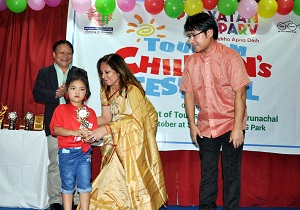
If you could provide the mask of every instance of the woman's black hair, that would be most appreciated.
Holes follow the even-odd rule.
[[[67,77],[66,84],[66,89],[67,91],[69,87],[71,82],[78,80],[80,80],[85,84],[86,88],[86,95],[85,95],[87,99],[91,96],[91,93],[89,85],[88,77],[86,71],[82,70],[84,69],[76,68],[68,78]],[[66,99],[67,103],[69,103],[69,99]]]
[[[131,71],[129,67],[126,63],[123,57],[115,53],[111,53],[113,54],[108,54],[99,59],[97,63],[97,68],[100,79],[100,83],[101,85],[105,90],[106,96],[108,97],[110,86],[107,86],[102,77],[101,64],[102,63],[106,63],[115,71],[121,76],[119,76],[120,90],[119,89],[120,95],[124,87],[127,92],[127,90],[129,85],[134,85],[140,90],[143,95],[145,95],[145,91],[140,83]]]

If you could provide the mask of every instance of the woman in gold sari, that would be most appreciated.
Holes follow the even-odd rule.
[[[101,149],[102,158],[101,163],[101,170],[99,174],[92,184],[93,190],[91,194],[90,209],[125,209],[156,210],[166,204],[167,196],[162,166],[156,140],[156,135],[158,119],[157,112],[152,104],[145,95],[144,89],[132,73],[122,57],[117,54],[110,54],[103,57],[98,61],[97,66],[98,71],[101,81],[101,101],[102,113],[98,120],[99,128],[90,132],[88,138],[96,140],[103,138],[103,145]]]

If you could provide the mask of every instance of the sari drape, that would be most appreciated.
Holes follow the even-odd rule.
[[[127,92],[123,91],[121,95],[117,93],[107,100],[110,104],[113,115],[113,119],[110,125],[112,134],[105,135],[103,145],[101,148],[102,158],[100,174],[96,178],[93,183],[93,190],[91,194],[91,198],[90,209],[129,209],[156,210],[166,203],[167,196],[162,165],[156,141],[156,134],[158,118],[156,110],[148,99],[148,98],[141,94],[138,88],[134,86],[130,86]]]

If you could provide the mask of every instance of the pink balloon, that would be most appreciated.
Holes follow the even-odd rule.
[[[42,10],[45,6],[45,1],[43,0],[27,0],[27,2],[30,8],[36,11],[38,11]]]
[[[61,2],[61,0],[43,0],[46,2],[44,3],[51,7],[55,7],[59,5]]]
[[[0,11],[5,11],[3,10],[7,9],[6,0],[0,0]]]
[[[258,5],[256,1],[254,0],[241,0],[239,3],[238,7],[238,11],[239,15],[243,17],[244,18],[251,18],[255,16],[258,10]]]
[[[133,10],[136,4],[136,0],[117,0],[118,7],[124,12],[129,12]]]
[[[85,13],[90,9],[91,5],[91,0],[72,0],[72,5],[74,10],[79,13]]]

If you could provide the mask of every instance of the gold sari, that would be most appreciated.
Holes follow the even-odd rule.
[[[156,135],[158,119],[156,110],[146,96],[143,96],[137,87],[132,85],[128,88],[127,95],[124,90],[120,96],[118,92],[107,99],[102,89],[101,94],[102,105],[110,105],[113,119],[110,125],[112,135],[106,135],[101,150],[102,157],[101,170],[99,174],[92,184],[93,190],[91,194],[90,207],[91,210],[100,209],[102,210],[107,209],[111,210],[124,209],[157,210],[167,202],[167,196],[162,165],[156,141]]]

